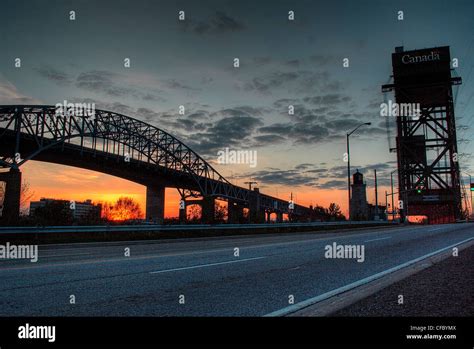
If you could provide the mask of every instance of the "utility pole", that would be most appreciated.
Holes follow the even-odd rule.
[[[470,216],[474,216],[473,196],[473,191],[474,191],[472,187],[473,184],[471,175],[469,174],[468,173],[469,179],[469,189],[470,193],[471,209]]]
[[[378,170],[374,169],[375,194],[375,213],[374,220],[378,220],[379,219],[378,204],[378,190],[377,175],[377,171]]]
[[[244,184],[248,184],[249,186],[249,191],[253,190],[252,189],[252,184],[258,184],[258,182],[254,181],[248,181],[244,182]]]
[[[393,175],[394,171],[392,171],[390,175],[391,175],[391,203],[392,217],[392,221],[394,221],[395,215],[394,198],[394,190]]]
[[[348,221],[352,220],[351,219],[351,211],[350,213],[351,207],[351,183],[350,176],[351,178],[350,167],[350,155],[349,134],[346,134],[346,142],[347,162],[347,182],[348,188]]]

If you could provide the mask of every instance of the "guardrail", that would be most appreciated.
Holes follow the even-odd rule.
[[[353,226],[397,225],[397,222],[381,221],[341,221],[337,222],[322,222],[300,223],[281,223],[259,224],[217,224],[213,225],[207,224],[185,225],[111,225],[89,226],[57,226],[35,227],[0,227],[0,234],[43,234],[54,233],[58,234],[69,233],[76,233],[127,232],[163,232],[182,231],[205,230],[244,230],[277,228],[309,228],[314,227]]]

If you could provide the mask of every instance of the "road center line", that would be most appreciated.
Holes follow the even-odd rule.
[[[148,273],[152,274],[165,273],[169,272],[185,270],[201,268],[213,266],[220,265],[235,263],[248,261],[253,260],[257,260],[262,259],[267,257],[255,257],[253,258],[242,259],[229,261],[221,262],[206,264],[187,267],[178,268],[162,270],[150,272]]]
[[[364,241],[365,242],[369,242],[383,240],[390,239],[391,237],[390,235],[389,237],[385,237],[381,238],[372,239]]]
[[[39,253],[39,257],[43,258],[60,257],[70,257],[77,256],[92,255],[92,253],[84,253],[66,254],[47,254],[47,255]]]

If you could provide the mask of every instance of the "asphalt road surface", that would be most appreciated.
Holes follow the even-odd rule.
[[[40,246],[38,263],[32,263],[28,260],[0,260],[0,316],[261,316],[276,312],[283,313],[293,299],[295,304],[317,296],[433,252],[474,237],[474,224],[454,224],[450,225],[396,227],[325,233],[300,233],[272,235],[149,241],[68,244]],[[364,262],[358,262],[355,258],[331,259],[325,257],[325,246],[334,244],[364,246]],[[75,296],[75,304],[71,304],[71,295]],[[131,256],[125,256],[128,247]]]

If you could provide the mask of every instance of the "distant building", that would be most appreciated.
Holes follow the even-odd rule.
[[[376,206],[372,204],[368,204],[368,220],[375,220],[375,217],[378,216],[378,220],[387,220],[386,209],[388,208],[384,205],[378,205],[376,209]]]
[[[387,207],[383,205],[377,205],[367,203],[366,190],[366,185],[364,182],[363,174],[357,170],[353,175],[352,193],[350,203],[350,216],[351,220],[359,221],[364,220],[386,220],[387,218],[386,211]]]
[[[94,205],[91,200],[87,200],[82,202],[74,201],[75,208],[71,210],[74,220],[78,220],[90,218],[97,218],[97,219],[101,217],[101,211],[102,207],[101,204]],[[70,201],[65,200],[61,200],[46,198],[42,198],[38,201],[30,201],[30,210],[29,212],[30,216],[34,216],[34,213],[37,208],[46,206],[46,204],[56,202],[67,204],[70,207]]]
[[[363,174],[357,170],[353,175],[353,183],[351,187],[350,214],[350,220],[368,220],[368,207],[366,193],[366,185],[363,179]]]

